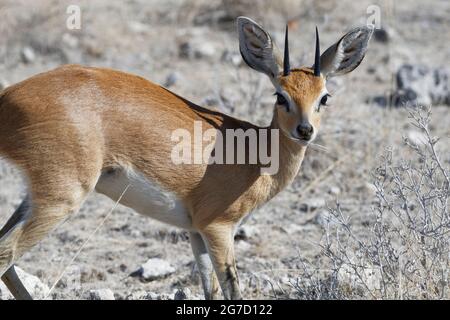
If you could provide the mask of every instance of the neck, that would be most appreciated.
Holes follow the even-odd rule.
[[[301,145],[284,134],[280,128],[277,117],[276,112],[275,112],[269,129],[279,129],[279,169],[277,173],[272,176],[272,191],[275,195],[293,181],[299,170],[304,157],[305,153],[307,147]]]

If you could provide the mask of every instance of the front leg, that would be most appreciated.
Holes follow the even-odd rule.
[[[218,280],[206,247],[204,242],[200,234],[196,232],[191,232],[190,237],[191,245],[194,256],[196,260],[202,283],[205,297],[206,300],[215,300],[220,299],[219,286]]]
[[[220,224],[218,225],[211,225],[202,230],[201,233],[206,244],[211,260],[213,264],[221,286],[224,297],[229,300],[234,300],[243,299],[240,291],[239,282],[235,261],[234,248],[234,226],[226,224]]]

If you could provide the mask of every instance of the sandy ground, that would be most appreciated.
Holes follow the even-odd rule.
[[[326,110],[317,142],[327,150],[315,148],[308,150],[302,169],[294,183],[265,206],[254,213],[247,223],[254,232],[248,239],[236,241],[237,263],[245,297],[270,299],[277,291],[295,299],[295,292],[287,281],[296,279],[301,262],[308,261],[319,268],[321,262],[320,249],[317,245],[322,236],[321,218],[338,197],[348,214],[355,217],[354,224],[367,221],[373,199],[371,174],[386,146],[401,146],[401,137],[412,130],[405,110],[380,108],[370,102],[373,97],[387,93],[392,89],[394,73],[402,63],[419,63],[435,67],[446,66],[450,60],[450,3],[441,0],[425,1],[372,1],[302,1],[280,1],[277,6],[266,0],[253,5],[244,1],[181,1],[145,0],[126,1],[80,1],[82,16],[82,30],[69,31],[65,25],[67,5],[78,1],[20,1],[0,0],[0,80],[5,84],[12,84],[65,63],[79,63],[94,66],[105,66],[137,74],[157,83],[165,85],[169,76],[177,80],[169,89],[195,102],[262,125],[270,122],[274,100],[269,81],[243,64],[239,58],[237,38],[233,20],[237,15],[244,14],[255,18],[267,28],[281,48],[285,18],[299,17],[290,33],[292,65],[311,65],[313,61],[314,26],[319,25],[324,48],[335,41],[352,26],[366,23],[368,5],[379,5],[382,25],[389,33],[389,42],[372,41],[366,59],[355,72],[336,81],[331,107]],[[194,295],[201,295],[199,280],[186,232],[141,216],[122,206],[116,207],[97,232],[92,234],[115,204],[99,194],[91,194],[79,213],[72,216],[18,262],[19,266],[51,286],[66,267],[74,274],[80,276],[79,286],[73,291],[66,274],[53,291],[53,298],[80,299],[88,289],[110,288],[118,298],[126,298],[131,292],[146,291],[169,294],[180,288],[189,288]],[[25,186],[19,172],[5,161],[0,160],[0,226],[4,223],[24,196]],[[145,282],[128,275],[151,257],[161,257],[176,267],[176,272],[165,279]],[[448,106],[433,106],[433,133],[444,138],[439,147],[443,153],[449,154],[450,120]],[[23,58],[23,48],[31,48],[34,54],[30,62]],[[181,49],[187,42],[193,56],[185,57]],[[70,261],[86,239],[90,239],[75,260]],[[267,279],[281,287],[273,289]],[[200,50],[201,57],[197,58],[196,50]]]

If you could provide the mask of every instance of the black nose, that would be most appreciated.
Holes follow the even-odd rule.
[[[312,125],[308,123],[302,123],[297,127],[297,131],[299,135],[299,137],[305,140],[309,140],[310,139],[312,135],[314,130]]]

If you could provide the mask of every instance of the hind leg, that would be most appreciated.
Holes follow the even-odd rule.
[[[20,230],[19,226],[23,225],[30,213],[29,197],[27,196],[9,219],[2,229],[0,231],[0,275],[2,275],[11,265],[13,261],[13,251],[15,250],[15,246],[20,236]]]
[[[35,245],[41,240],[57,225],[65,219],[68,215],[77,211],[88,194],[93,188],[97,180],[97,176],[93,176],[90,183],[81,183],[76,179],[59,178],[54,176],[52,183],[36,183],[32,184],[32,194],[19,208],[16,212],[10,219],[0,233],[0,274],[5,281],[12,293],[17,292],[21,293],[21,283],[10,268],[21,256]],[[33,186],[40,186],[40,188],[34,187]],[[16,298],[24,298],[20,296]],[[58,188],[58,181],[60,185]]]
[[[14,265],[12,265],[7,270],[1,277],[1,279],[5,284],[16,300],[32,300],[31,296],[28,292],[26,288],[21,281],[16,272]]]
[[[6,285],[16,299],[24,300],[28,300],[32,299],[26,289],[17,275],[13,264],[1,275],[1,279]],[[6,243],[6,240],[2,242],[2,238],[7,234],[13,232],[14,227],[21,223],[20,222],[25,220],[30,211],[29,200],[28,195],[25,199],[10,218],[5,225],[0,231],[0,243]],[[4,250],[3,253],[4,257],[6,257],[6,264],[10,264],[12,260],[12,256],[9,252],[13,250]],[[13,243],[16,238],[11,233],[8,238],[9,238],[10,243]],[[0,256],[0,262],[2,259]]]

